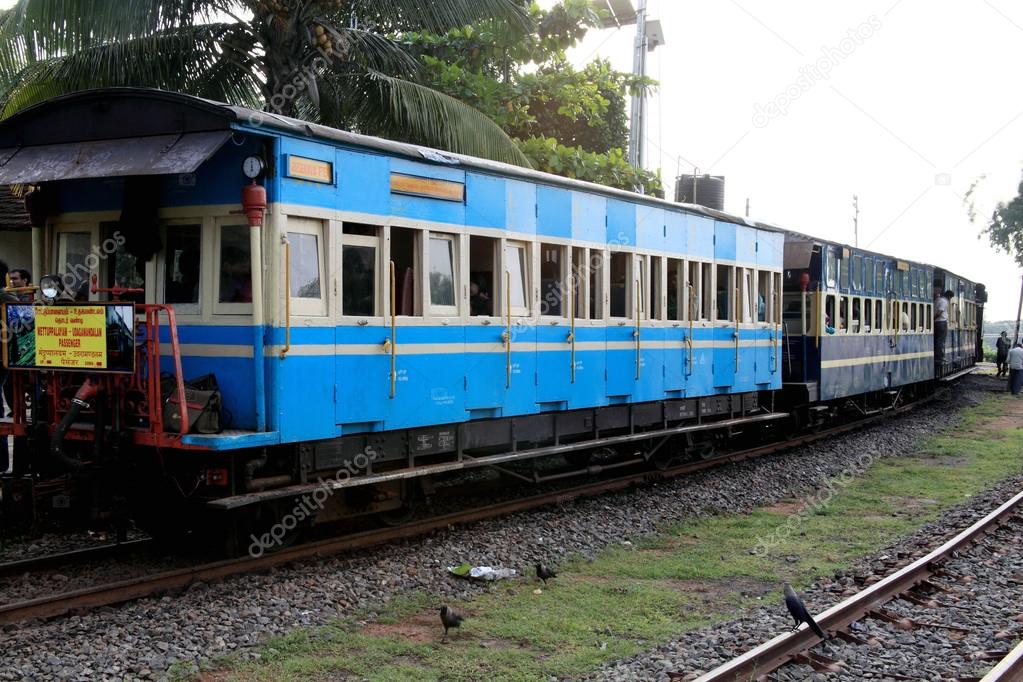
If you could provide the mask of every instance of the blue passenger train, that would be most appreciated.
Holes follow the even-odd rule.
[[[540,482],[539,460],[561,457],[579,473],[641,460],[665,461],[706,452],[731,434],[788,426],[795,415],[928,382],[970,366],[983,303],[974,284],[940,270],[851,249],[695,205],[679,204],[516,167],[341,131],[268,113],[153,89],[102,89],[52,99],[0,123],[0,183],[22,186],[33,227],[33,273],[50,273],[37,290],[7,292],[33,300],[6,303],[4,361],[13,379],[13,417],[0,422],[0,434],[14,435],[13,461],[2,481],[5,518],[55,506],[97,518],[125,505],[152,527],[207,525],[212,514],[246,533],[259,531],[314,491],[325,491],[315,520],[407,510],[436,477],[484,465]],[[957,291],[955,349],[935,369],[929,289],[940,280]],[[99,328],[125,305],[136,320],[134,353],[103,346]],[[613,456],[587,465],[597,447]]]

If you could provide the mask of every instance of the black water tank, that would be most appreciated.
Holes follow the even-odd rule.
[[[725,180],[724,176],[698,175],[685,174],[676,177],[675,198],[676,202],[702,205],[712,209],[724,210],[724,188]]]

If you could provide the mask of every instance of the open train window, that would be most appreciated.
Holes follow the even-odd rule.
[[[863,312],[862,333],[871,333],[873,330],[873,310],[874,306],[870,298],[863,300]]]
[[[883,332],[885,327],[884,324],[884,310],[883,301],[879,299],[875,299],[873,304],[874,306],[874,324],[875,330],[879,333]]]
[[[523,316],[529,316],[529,295],[528,291],[529,273],[527,245],[519,242],[506,242],[505,251],[505,270],[510,286],[507,293],[513,314]]]
[[[620,252],[611,252],[609,263],[609,282],[610,318],[629,318],[629,290],[630,262],[631,254]]]
[[[841,296],[839,302],[838,323],[836,328],[839,333],[845,333],[848,331],[849,317],[849,296]]]
[[[414,229],[402,227],[391,227],[390,232],[390,260],[394,263],[395,275],[395,297],[396,316],[416,316],[421,314],[418,292],[421,286],[418,276],[420,255],[419,250],[420,233]]]
[[[782,273],[776,271],[772,276],[772,280],[773,284],[771,292],[772,299],[774,302],[771,307],[775,310],[774,315],[769,321],[779,325],[782,318],[782,302],[783,292]]]
[[[458,311],[456,297],[456,239],[454,235],[438,233],[430,233],[428,247],[429,277],[428,281],[430,308],[431,315],[446,316],[458,316]]]
[[[146,262],[130,251],[131,242],[117,238],[123,234],[119,231],[120,223],[115,221],[100,223],[100,232],[104,239],[104,244],[116,244],[113,254],[107,257],[104,263],[105,269],[105,287],[111,288],[116,287],[146,289]],[[141,304],[145,302],[145,291],[140,293],[122,294],[119,299]]]
[[[774,306],[768,303],[774,293],[771,290],[771,273],[764,271],[758,271],[757,302],[757,312],[756,321],[764,323],[771,321],[770,317],[771,315],[770,311]]]
[[[586,319],[587,315],[586,299],[587,277],[587,270],[586,266],[587,248],[573,248],[571,252],[571,266],[569,274],[569,285],[572,297],[572,314],[575,319]]]
[[[78,301],[90,300],[90,286],[91,276],[98,266],[98,257],[91,252],[93,239],[92,226],[74,226],[60,226],[58,234],[58,258],[57,271],[61,278],[65,289]]]
[[[733,284],[734,270],[731,266],[723,265],[718,265],[716,272],[715,292],[716,292],[715,304],[716,320],[721,321],[732,321],[732,301],[734,297],[734,288]]]
[[[217,303],[214,312],[221,314],[251,314],[252,306],[252,278],[250,236],[250,227],[246,224],[221,224],[217,232],[218,275],[215,281],[216,285],[215,299]]]
[[[933,318],[932,305],[930,304],[925,304],[925,311],[924,315],[925,329],[928,333],[932,331]]]
[[[589,299],[588,303],[589,313],[589,318],[595,320],[603,319],[603,303],[604,299],[603,292],[604,251],[597,249],[590,249],[588,259]]]
[[[649,291],[647,298],[649,304],[647,309],[648,313],[648,319],[655,320],[659,320],[664,317],[661,308],[661,299],[662,283],[661,279],[662,271],[662,258],[657,256],[651,256],[649,260],[650,264]]]
[[[540,243],[540,314],[544,316],[563,317],[565,312],[563,304],[565,288],[566,267],[566,247],[561,245]]]
[[[837,328],[837,319],[836,312],[835,295],[831,294],[826,295],[824,315],[824,333],[833,334]]]
[[[202,253],[202,230],[200,224],[170,224],[165,227],[165,244],[163,262],[163,291],[162,298],[165,303],[174,305],[176,314],[200,314],[201,269]]]
[[[644,319],[648,318],[647,296],[646,293],[648,289],[648,278],[647,257],[640,255],[634,255],[634,263],[633,276],[629,283],[633,285],[636,289],[629,298],[629,303],[633,306],[637,306],[639,311],[633,311],[633,315],[638,312],[639,316]]]
[[[497,259],[499,242],[494,238],[472,235],[469,239],[469,316],[495,316],[494,308],[496,297],[495,275],[498,265]]]
[[[853,297],[851,303],[851,313],[849,331],[850,333],[857,334],[861,332],[861,299],[858,297]]]
[[[826,282],[828,287],[832,288],[836,286],[838,278],[838,262],[837,255],[834,250],[829,248],[827,251],[826,264]]]
[[[682,260],[668,257],[666,275],[667,284],[666,299],[666,312],[668,321],[683,321],[686,308],[685,284],[684,269],[686,263]]]
[[[327,311],[324,293],[323,280],[325,254],[322,221],[313,219],[289,217],[287,228],[288,249],[290,262],[289,269],[290,273],[289,292],[292,299],[291,306],[293,315],[325,316]]]
[[[739,279],[740,284],[738,293],[737,310],[739,314],[739,321],[743,323],[752,323],[754,320],[754,304],[753,275],[751,270],[747,268],[736,268],[736,275]]]
[[[381,311],[380,282],[380,228],[376,226],[346,223],[343,228],[342,241],[342,269],[341,294],[342,316],[368,317],[379,316]],[[400,311],[401,299],[401,270],[396,267],[396,299]]]

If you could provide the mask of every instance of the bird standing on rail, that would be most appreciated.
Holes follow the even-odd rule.
[[[556,578],[557,576],[556,572],[551,568],[542,563],[536,563],[535,566],[537,578],[541,579],[546,587],[548,579]]]
[[[829,639],[826,634],[815,621],[806,608],[804,604],[794,591],[790,584],[785,583],[783,588],[785,605],[795,621],[795,626],[793,630],[797,629],[799,625],[805,622],[814,633],[823,640]]]
[[[440,608],[440,619],[444,629],[444,638],[447,639],[449,628],[459,628],[465,617],[449,607],[445,605]]]

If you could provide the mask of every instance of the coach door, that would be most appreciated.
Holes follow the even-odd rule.
[[[562,244],[540,243],[538,253],[539,290],[538,294],[539,318],[536,346],[537,403],[541,403],[541,409],[554,407],[569,400],[572,387],[572,340],[570,336],[572,327],[569,316],[573,302],[569,296],[567,282],[570,273],[568,247]]]
[[[388,402],[400,376],[392,377],[391,369],[393,345],[389,322],[384,313],[389,310],[384,299],[384,292],[390,292],[390,266],[383,262],[383,230],[382,226],[345,222],[342,229],[340,255],[340,319],[335,331],[335,363],[336,385],[335,417],[338,424],[362,424],[383,421],[387,413]],[[403,282],[399,273],[397,282]]]

